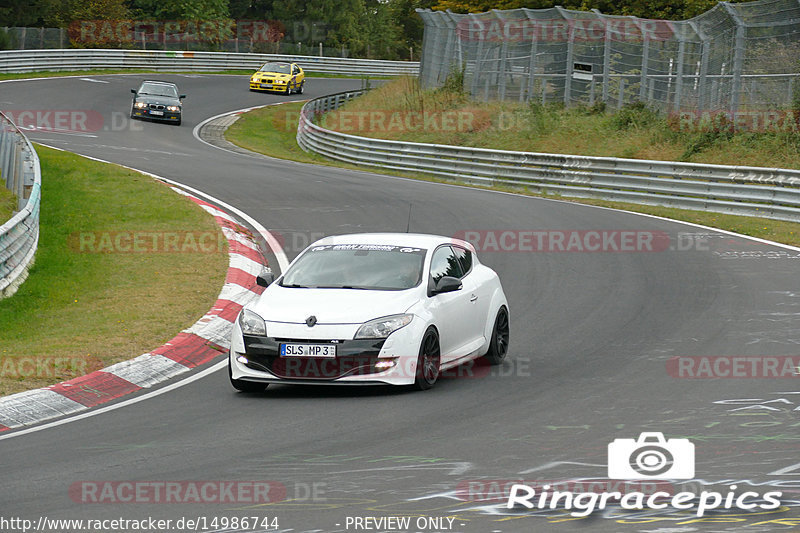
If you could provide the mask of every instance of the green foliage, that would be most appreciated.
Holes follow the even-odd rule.
[[[3,186],[0,184],[0,225],[1,225],[11,218],[17,207],[17,199],[14,194]]]
[[[8,33],[4,31],[0,30],[0,50],[12,49],[12,40]]]
[[[637,101],[625,105],[616,113],[609,118],[614,128],[618,130],[639,129],[648,127],[654,124],[660,120],[662,120],[657,111],[649,108],[642,102]]]
[[[461,66],[453,65],[441,88],[438,90],[445,92],[453,93],[457,95],[461,95],[465,94],[464,86],[465,66]]]

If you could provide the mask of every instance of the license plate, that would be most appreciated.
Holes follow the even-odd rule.
[[[272,88],[272,84],[261,84],[260,86],[261,88],[270,89]]]
[[[163,116],[165,112],[161,111],[151,110],[150,113],[151,115],[158,116]]]
[[[280,353],[281,357],[323,357],[332,358],[336,357],[336,345],[332,344],[303,344],[292,343],[288,344],[280,344]]]

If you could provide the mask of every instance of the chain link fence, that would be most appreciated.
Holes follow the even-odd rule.
[[[800,0],[763,0],[741,4],[723,3],[688,21],[655,20],[602,14],[598,11],[574,11],[561,8],[498,10],[473,15],[417,9],[425,24],[420,81],[427,87],[440,87],[451,73],[463,71],[465,89],[475,98],[591,105],[601,102],[612,108],[638,101],[666,113],[695,113],[723,111],[729,119],[739,122],[781,120],[800,104]]]
[[[335,47],[323,46],[324,30],[312,30],[294,29],[293,33],[305,34],[307,38],[301,41],[269,38],[268,24],[260,21],[247,21],[243,24],[256,28],[241,32],[251,34],[237,39],[223,30],[210,37],[181,31],[169,27],[169,23],[154,23],[137,25],[126,21],[84,21],[85,29],[79,21],[68,28],[0,27],[0,49],[21,50],[52,49],[63,49],[77,47],[180,51],[214,51],[238,53],[262,53],[346,58],[355,56],[346,46]],[[361,56],[368,58],[382,55],[383,50],[367,48]],[[413,59],[414,52],[412,48],[409,52]]]

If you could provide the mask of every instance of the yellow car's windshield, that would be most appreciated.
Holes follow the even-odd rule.
[[[265,72],[285,74],[291,74],[291,67],[289,64],[279,63],[267,63],[261,67],[260,71]]]

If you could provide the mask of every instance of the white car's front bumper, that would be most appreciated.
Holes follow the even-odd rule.
[[[376,384],[409,385],[414,383],[421,340],[426,327],[424,321],[416,317],[408,325],[394,332],[386,339],[352,340],[358,325],[318,325],[310,329],[304,324],[278,324],[267,322],[267,337],[244,337],[237,320],[233,329],[230,355],[231,375],[232,379],[270,383],[301,384]],[[287,338],[296,343],[313,343],[337,341],[337,358],[281,357],[278,348]]]

